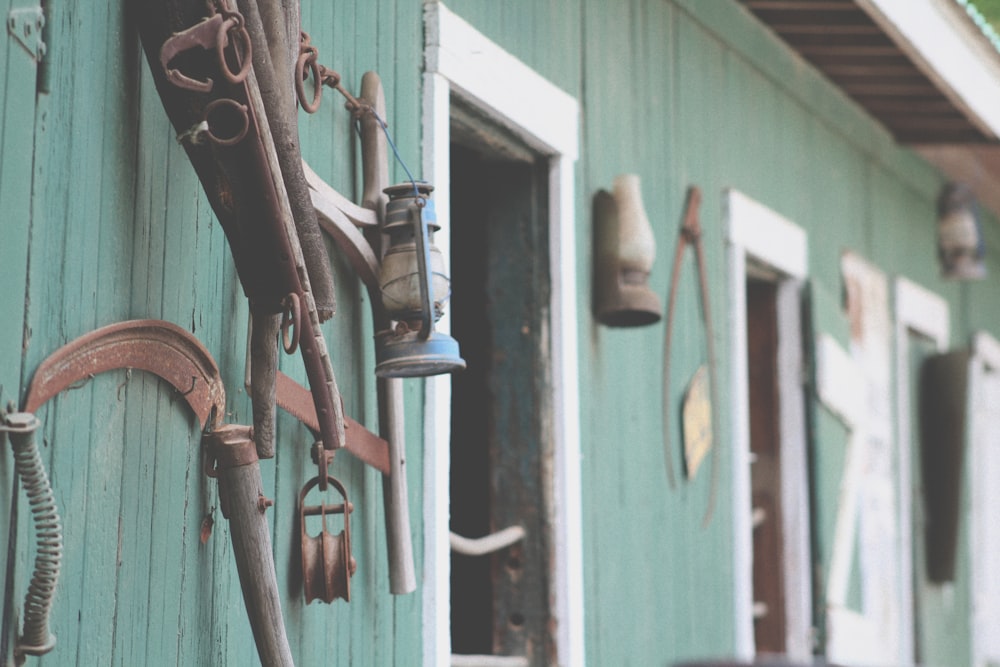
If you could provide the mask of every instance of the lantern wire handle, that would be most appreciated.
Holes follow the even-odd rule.
[[[420,204],[417,205],[422,206],[423,198],[419,192],[416,180],[401,155],[388,129],[388,124],[378,114],[372,106],[364,105],[364,112],[370,113],[376,120],[386,137],[388,143],[397,161],[402,168],[413,187],[415,197]],[[355,127],[360,135],[360,124]]]

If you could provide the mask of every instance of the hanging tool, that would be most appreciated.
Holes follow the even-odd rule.
[[[149,319],[120,322],[105,326],[79,337],[52,353],[36,369],[24,399],[23,410],[34,413],[51,398],[80,382],[103,372],[126,368],[150,372],[171,384],[196,415],[202,429],[211,429],[221,424],[225,413],[226,392],[216,364],[204,346],[189,332],[169,322]]]
[[[701,198],[700,188],[691,185],[687,193],[684,216],[676,247],[670,282],[664,342],[663,383],[663,437],[667,472],[671,488],[676,488],[670,432],[670,417],[674,409],[670,396],[670,378],[672,331],[680,270],[685,249],[689,245],[694,247],[697,266],[702,316],[705,328],[710,390],[710,406],[713,423],[718,406],[716,398],[717,393],[715,348],[708,289],[707,269],[702,242],[702,231],[698,215]],[[713,516],[718,482],[718,444],[711,446],[711,477],[708,500],[703,522],[706,526]]]
[[[142,40],[161,99],[229,241],[239,276],[258,323],[281,314],[287,352],[301,349],[325,447],[332,450],[344,445],[343,414],[339,392],[320,325],[326,305],[320,303],[313,288],[328,284],[322,275],[329,270],[328,261],[307,262],[305,249],[316,242],[298,231],[282,169],[281,151],[293,152],[295,165],[301,164],[296,144],[275,146],[255,68],[251,66],[244,78],[227,77],[248,57],[268,56],[268,45],[244,41],[242,30],[253,32],[256,21],[243,17],[230,0],[224,0],[212,6],[208,19],[217,14],[241,28],[217,35],[214,49],[180,48],[190,40],[181,37],[204,23],[204,3],[188,0],[160,3],[149,0],[134,0]],[[258,427],[269,422],[264,410],[274,386],[267,381],[277,359],[264,353],[255,367],[262,377],[254,391]],[[168,65],[190,79],[213,82],[210,90],[193,90],[172,84],[159,55],[165,51],[175,53]],[[260,428],[260,451],[266,456],[273,452],[272,429]],[[278,344],[267,335],[273,330],[273,318],[254,348]]]
[[[303,584],[307,604],[317,598],[326,603],[331,603],[337,598],[342,598],[346,601],[350,601],[350,578],[356,570],[357,564],[351,554],[350,515],[353,509],[343,485],[333,477],[327,477],[328,486],[336,490],[343,499],[339,504],[322,503],[318,505],[306,505],[306,497],[319,483],[319,478],[314,478],[301,489],[298,501]],[[329,515],[343,515],[343,530],[335,536],[329,531],[327,521]],[[311,516],[321,516],[322,531],[316,536],[308,535],[307,518]]]
[[[380,120],[385,116],[385,97],[380,78],[374,71],[363,75],[360,95],[355,99],[341,85],[339,75],[318,64],[316,48],[304,37],[299,69],[312,71],[314,90],[311,100],[306,99],[305,91],[300,91],[300,101],[307,111],[317,109],[324,83],[333,86],[347,98],[347,105],[360,125],[363,182],[362,207],[358,207],[327,184],[306,165],[304,169],[321,228],[328,233],[344,254],[368,291],[375,331],[385,331],[391,327],[391,320],[383,307],[379,281],[381,258],[384,253],[383,233],[380,222],[384,220],[388,196],[384,191],[389,184],[386,131]],[[405,594],[416,590],[407,492],[403,387],[401,378],[378,377],[379,432],[388,443],[390,471],[382,476],[391,594]],[[279,384],[279,405],[281,401],[281,388]]]
[[[219,0],[209,5],[209,13],[239,18],[249,37],[247,50],[225,45],[220,34],[215,49],[217,57],[195,47],[178,54],[176,66],[191,72],[191,78],[216,81],[210,91],[192,91],[172,85],[157,57],[184,29],[197,22],[200,3],[187,0],[163,3],[135,0],[141,39],[162,103],[182,142],[226,234],[253,316],[267,324],[251,336],[251,352],[273,344],[273,315],[280,314],[281,342],[286,353],[302,352],[320,436],[316,457],[319,486],[325,491],[330,479],[326,470],[335,450],[345,445],[345,422],[342,403],[319,322],[332,314],[332,284],[322,276],[330,271],[321,236],[298,226],[303,218],[316,220],[304,182],[294,122],[285,116],[294,112],[292,77],[282,65],[289,45],[280,36],[290,30],[285,21],[279,30],[273,24],[282,15],[273,6],[268,12],[269,34],[256,3],[243,2],[238,11],[232,0]],[[221,495],[230,496],[235,550],[246,607],[263,664],[291,665],[272,573],[274,565],[263,517],[253,517],[252,496],[260,488],[258,456],[273,454],[273,428],[265,428],[251,453],[246,446],[251,434],[230,434],[234,441],[213,440],[207,450],[218,463]],[[276,397],[277,372],[274,355],[267,353],[254,360],[252,397],[257,425],[273,427],[272,395]],[[244,79],[238,83],[218,74],[252,53],[253,63]],[[323,248],[322,258],[315,263],[309,259],[309,248]],[[267,506],[261,495],[259,513]],[[281,627],[280,633],[268,631],[267,627]],[[330,302],[322,302],[327,286]],[[236,525],[246,523],[237,535]]]
[[[59,349],[40,364],[33,377],[24,401],[24,409],[34,411],[54,396],[99,373],[119,369],[132,369],[150,372],[171,384],[196,415],[203,434],[203,452],[209,460],[208,474],[219,479],[220,504],[230,524],[234,551],[249,618],[262,664],[291,667],[292,661],[280,608],[280,600],[270,543],[270,531],[264,513],[270,502],[263,495],[257,452],[248,426],[224,425],[226,393],[217,365],[211,355],[192,334],[173,324],[157,320],[135,320],[108,325],[78,338]]]
[[[21,412],[6,414],[0,420],[0,435],[9,434],[15,455],[15,466],[29,499],[37,536],[37,544],[34,571],[25,601],[23,631],[15,650],[16,655],[42,655],[54,647],[55,639],[48,630],[48,620],[58,580],[62,554],[62,532],[54,495],[34,440],[34,433],[39,425],[34,413],[55,396],[100,373],[125,368],[151,372],[171,384],[196,415],[202,429],[218,427],[225,413],[225,392],[217,366],[209,353],[190,333],[170,323],[156,320],[136,320],[106,326],[78,338],[55,351],[37,367],[25,396]]]

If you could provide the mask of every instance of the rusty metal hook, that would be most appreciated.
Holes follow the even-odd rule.
[[[252,62],[252,46],[241,15],[237,12],[227,12],[217,13],[203,19],[199,23],[173,35],[163,43],[160,52],[160,60],[168,81],[180,88],[197,92],[208,93],[213,89],[214,82],[210,77],[203,80],[197,80],[170,66],[171,62],[179,55],[196,47],[206,50],[215,49],[219,68],[225,78],[232,84],[242,83],[248,75]],[[230,68],[225,56],[225,49],[232,43],[242,43],[243,51],[237,50],[237,60],[240,64],[240,69],[234,73]],[[234,39],[230,40],[230,31],[234,31]]]

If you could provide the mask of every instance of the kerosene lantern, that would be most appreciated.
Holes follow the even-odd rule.
[[[376,333],[376,375],[383,377],[418,377],[436,375],[466,368],[466,363],[460,356],[458,343],[450,336],[434,331],[434,323],[442,316],[444,304],[450,296],[450,282],[441,252],[433,243],[433,233],[439,229],[433,201],[430,197],[433,187],[425,182],[413,181],[388,187],[383,191],[389,196],[382,232],[388,237],[386,250],[381,263],[379,282],[383,307],[393,322],[392,329]]]

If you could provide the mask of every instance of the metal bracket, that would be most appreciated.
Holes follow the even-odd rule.
[[[9,13],[7,23],[8,31],[28,52],[34,60],[40,61],[46,53],[46,45],[42,39],[42,35],[45,22],[44,10],[39,6],[12,9]]]

